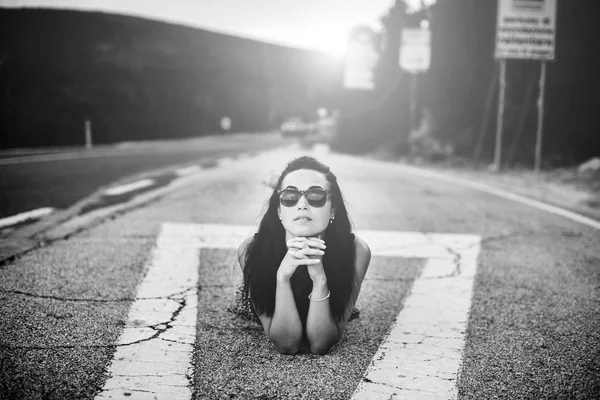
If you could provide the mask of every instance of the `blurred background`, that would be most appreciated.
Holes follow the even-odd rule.
[[[282,136],[327,143],[335,150],[358,154],[377,154],[382,158],[460,159],[489,164],[495,156],[498,121],[499,61],[495,56],[498,2],[477,0],[263,1],[106,1],[94,0],[66,1],[0,1],[0,149],[97,145],[127,141],[166,140],[235,133],[279,131]],[[600,121],[596,98],[600,90],[600,37],[595,26],[600,17],[600,4],[597,0],[557,1],[554,56],[547,63],[544,99],[542,168],[578,164],[600,154]],[[506,62],[503,118],[502,165],[534,165],[541,67],[539,59],[511,59]],[[511,0],[523,7],[538,7],[545,0]],[[410,53],[407,46],[416,46],[416,60],[405,59]]]

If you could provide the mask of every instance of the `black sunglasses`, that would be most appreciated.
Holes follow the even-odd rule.
[[[310,206],[319,208],[324,206],[327,200],[327,196],[330,192],[330,190],[319,188],[311,188],[304,191],[290,188],[286,188],[278,191],[280,199],[280,204],[286,207],[292,207],[296,205],[303,194]]]

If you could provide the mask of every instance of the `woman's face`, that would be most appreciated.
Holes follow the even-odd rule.
[[[325,204],[321,207],[311,206],[307,200],[305,195],[302,195],[296,204],[288,207],[279,203],[278,213],[282,223],[286,231],[286,240],[296,237],[307,237],[316,236],[324,232],[334,214],[331,204],[330,194],[328,194]],[[324,174],[313,170],[302,169],[291,172],[283,180],[280,189],[295,189],[303,191],[313,188],[330,189],[329,184]]]

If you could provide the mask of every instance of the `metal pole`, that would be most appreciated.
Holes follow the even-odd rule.
[[[208,109],[209,99],[209,95],[207,91],[204,94],[204,107],[203,114],[202,131],[202,135],[206,135],[207,133],[208,128],[207,121]]]
[[[92,139],[91,120],[88,118],[86,118],[84,123],[85,127],[85,148],[87,149],[91,149],[92,147]]]
[[[494,171],[499,171],[501,163],[502,143],[503,116],[504,112],[505,93],[506,83],[506,60],[501,58],[500,63],[500,74],[499,87],[498,110],[498,114],[496,136],[495,148],[494,157],[494,162],[493,167]]]
[[[538,110],[537,133],[536,138],[535,157],[535,161],[534,170],[537,174],[541,169],[542,143],[543,124],[544,108],[544,94],[545,90],[546,68],[546,61],[542,59],[541,64],[541,68],[539,84],[539,95],[537,103]]]
[[[417,77],[417,72],[413,72],[411,75],[411,87],[410,118],[410,122],[409,128],[411,132],[417,128],[416,113],[416,108],[417,103],[416,99]]]

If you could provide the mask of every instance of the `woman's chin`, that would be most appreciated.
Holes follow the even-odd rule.
[[[311,227],[305,226],[307,227],[294,227],[288,231],[294,236],[297,237],[315,237],[323,233],[323,230],[317,229],[315,227]]]

